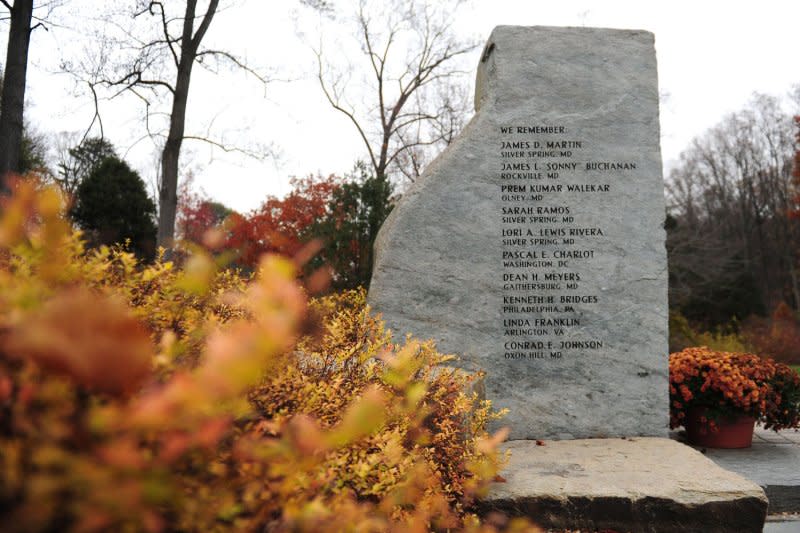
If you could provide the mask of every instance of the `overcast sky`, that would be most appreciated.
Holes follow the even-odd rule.
[[[241,211],[256,207],[266,195],[286,193],[290,175],[345,173],[364,152],[356,131],[346,119],[327,105],[314,77],[315,62],[307,42],[318,42],[318,18],[300,6],[298,0],[233,0],[232,6],[215,19],[207,42],[223,45],[241,55],[257,68],[270,69],[279,77],[294,80],[271,83],[266,89],[240,73],[225,72],[217,77],[202,73],[193,80],[189,105],[189,133],[210,133],[231,143],[249,147],[271,146],[276,155],[261,162],[188,142],[185,161],[196,175],[196,181],[211,197]],[[608,27],[649,30],[655,34],[661,97],[662,152],[667,169],[692,139],[714,125],[726,114],[743,108],[754,91],[783,96],[800,81],[797,28],[800,18],[800,3],[796,0],[762,0],[758,2],[607,0],[475,0],[452,14],[455,31],[464,37],[484,41],[496,24]],[[94,0],[69,0],[54,16],[55,25],[49,31],[35,30],[31,46],[27,118],[41,133],[83,132],[90,123],[93,108],[83,89],[67,75],[57,73],[62,60],[78,58],[91,43],[81,19],[102,3]],[[144,176],[152,176],[156,161],[152,143],[142,138],[141,107],[133,98],[104,103],[105,134]],[[353,9],[350,0],[333,0],[342,19]],[[480,48],[464,61],[474,73]],[[1,44],[4,49],[8,23],[3,22]],[[336,34],[327,20],[325,39]]]

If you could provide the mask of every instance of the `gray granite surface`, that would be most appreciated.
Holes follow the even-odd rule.
[[[501,424],[511,426],[511,439],[637,436],[666,436],[668,420],[667,359],[667,275],[663,223],[665,214],[659,141],[658,90],[653,35],[644,31],[604,29],[500,26],[493,31],[478,67],[475,116],[462,133],[408,190],[379,233],[369,300],[396,335],[435,339],[441,351],[459,355],[461,368],[486,371],[486,395],[497,407],[511,410]]]

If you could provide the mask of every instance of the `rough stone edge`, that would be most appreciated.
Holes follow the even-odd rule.
[[[510,517],[527,517],[541,527],[559,529],[585,529],[589,531],[607,529],[636,533],[662,533],[691,532],[718,533],[760,533],[763,529],[767,514],[767,502],[759,498],[750,497],[712,502],[700,505],[687,505],[663,498],[644,497],[633,500],[620,497],[589,498],[585,497],[568,497],[564,499],[530,497],[513,500],[507,499],[479,502],[478,512],[482,515],[498,512]]]
[[[655,42],[655,34],[649,30],[621,28],[537,25],[530,26],[501,24],[495,27],[490,34],[481,52],[476,75],[475,86],[473,98],[473,109],[477,114],[483,106],[485,99],[491,92],[488,87],[490,75],[486,72],[494,67],[489,62],[497,40],[502,39],[504,35],[521,29],[537,31],[556,32],[570,32],[579,31],[585,33],[592,32],[615,33],[619,35],[626,35],[633,38],[642,37],[653,46]]]

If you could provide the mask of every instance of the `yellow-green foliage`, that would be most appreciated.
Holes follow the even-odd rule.
[[[268,377],[250,396],[263,418],[279,424],[298,413],[313,416],[324,430],[340,425],[345,408],[369,390],[379,391],[387,401],[388,416],[381,430],[364,439],[358,445],[336,450],[320,468],[327,469],[317,481],[325,490],[334,493],[348,492],[377,501],[390,495],[401,480],[416,472],[423,472],[431,491],[443,494],[449,504],[460,510],[482,486],[476,470],[487,476],[496,469],[496,463],[484,464],[485,458],[476,450],[479,440],[485,437],[483,428],[491,415],[488,403],[463,393],[477,377],[441,366],[451,359],[436,352],[431,342],[419,343],[409,339],[403,347],[392,346],[382,324],[365,307],[364,291],[351,291],[311,302],[311,309],[323,317],[323,331],[315,337],[307,336],[300,341],[285,372]]]
[[[669,336],[670,352],[678,352],[688,347],[705,346],[712,350],[723,352],[752,352],[753,348],[738,331],[738,325],[735,321],[725,327],[718,328],[714,331],[696,331],[684,316],[675,310],[669,313]]]
[[[489,405],[463,393],[473,378],[440,366],[448,360],[428,344],[410,340],[399,346],[391,345],[381,323],[366,310],[362,291],[309,301],[296,281],[297,265],[286,259],[267,257],[251,281],[221,270],[211,257],[198,251],[180,268],[164,260],[143,267],[124,251],[104,249],[88,253],[64,221],[59,195],[22,183],[0,218],[0,523],[5,531],[481,531],[496,531],[469,513],[471,504],[497,473],[500,459],[495,450],[503,435],[488,436],[483,426],[491,416]],[[510,531],[531,530],[524,522],[501,524]]]
[[[735,331],[729,330],[719,329],[712,332],[702,332],[697,335],[695,345],[700,346],[705,346],[712,350],[722,352],[734,352],[738,353],[751,352],[754,350],[745,341],[740,334]]]

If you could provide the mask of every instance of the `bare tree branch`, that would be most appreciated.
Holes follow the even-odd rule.
[[[274,80],[268,78],[249,66],[243,61],[229,52],[220,50],[205,50],[197,52],[196,57],[200,58],[200,62],[202,63],[202,57],[209,56],[219,57],[225,59],[233,65],[252,76],[260,82],[265,85]]]
[[[104,138],[104,131],[102,119],[99,108],[98,96],[94,84],[88,83],[89,88],[93,98],[94,109],[94,113],[91,121],[84,134],[83,135],[79,144],[84,142],[89,135],[96,121],[100,128],[100,139]]]
[[[423,151],[448,144],[464,120],[451,120],[453,113],[466,112],[466,107],[452,105],[436,107],[437,101],[431,95],[456,82],[463,72],[458,63],[459,58],[474,49],[475,43],[457,41],[453,36],[448,7],[423,1],[376,3],[360,0],[355,15],[355,34],[364,58],[364,69],[369,91],[374,97],[374,105],[356,108],[345,103],[344,95],[354,90],[341,83],[341,78],[331,77],[328,59],[323,56],[321,44],[315,51],[318,64],[318,79],[324,95],[333,108],[348,117],[362,139],[376,176],[387,177],[391,168],[403,163],[411,164],[411,172],[399,171],[407,177],[416,174],[425,159],[422,155]],[[380,16],[372,16],[372,10],[380,11]],[[413,152],[408,158],[402,156],[403,152]]]
[[[373,166],[377,167],[377,162],[370,142],[360,123],[356,117],[354,111],[346,109],[340,104],[340,99],[332,94],[325,81],[323,69],[321,46],[317,54],[318,64],[318,77],[322,90],[328,101],[333,108],[347,116],[356,128],[366,147]]]
[[[175,88],[168,82],[161,80],[154,80],[144,79],[141,71],[137,70],[125,74],[122,78],[115,81],[106,79],[99,80],[100,83],[108,87],[124,86],[111,98],[118,96],[121,92],[132,89],[139,86],[159,86],[168,89],[171,93],[175,94]]]
[[[263,159],[269,154],[259,153],[239,146],[229,145],[219,141],[206,137],[192,135],[184,136],[184,140],[191,140],[203,142],[219,149],[227,153],[238,153],[254,159]]]
[[[156,8],[158,8],[161,20],[162,30],[164,37],[164,41],[168,46],[176,68],[179,64],[179,60],[178,55],[173,44],[178,41],[172,37],[169,32],[169,23],[167,19],[163,3],[159,1],[151,1],[148,7],[149,14],[155,14]]]
[[[216,12],[218,6],[219,0],[210,0],[208,7],[199,27],[193,38],[191,40],[191,45],[193,50],[197,50],[207,31]]]

